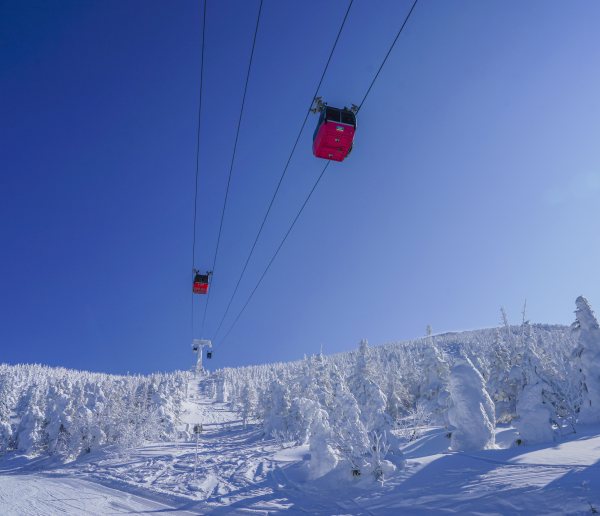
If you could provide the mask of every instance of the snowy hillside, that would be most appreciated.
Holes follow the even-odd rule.
[[[0,366],[0,504],[5,514],[148,514],[163,510],[178,514],[275,514],[298,511],[314,514],[413,514],[450,512],[464,514],[587,514],[600,505],[600,326],[586,298],[579,297],[574,327],[528,324],[509,326],[506,315],[504,327],[428,336],[418,340],[370,347],[363,339],[356,350],[326,357],[321,354],[296,362],[220,370],[204,375],[180,372],[147,376],[113,376],[37,366]]]

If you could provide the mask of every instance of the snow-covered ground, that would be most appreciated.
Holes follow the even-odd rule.
[[[54,516],[128,514],[146,515],[253,514],[376,515],[417,514],[459,514],[464,515],[551,514],[562,515],[591,514],[591,505],[600,511],[600,425],[578,425],[578,433],[545,445],[510,447],[519,436],[510,425],[497,425],[496,430],[496,449],[451,453],[447,431],[439,427],[431,427],[417,440],[402,446],[407,463],[405,468],[381,482],[371,475],[352,477],[350,471],[337,469],[315,480],[308,480],[309,446],[296,446],[262,438],[258,427],[250,425],[244,430],[240,414],[229,411],[229,405],[217,402],[203,394],[209,389],[201,381],[191,380],[181,420],[191,425],[202,422],[203,430],[199,437],[197,471],[194,479],[196,442],[162,442],[133,449],[126,456],[115,454],[110,447],[102,446],[74,462],[64,464],[51,457],[30,458],[17,452],[7,453],[0,461],[0,515],[5,516],[40,515]]]

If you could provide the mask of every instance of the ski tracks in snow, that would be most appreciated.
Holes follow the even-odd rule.
[[[126,492],[110,488],[80,479],[72,478],[53,478],[35,474],[30,475],[8,476],[0,476],[0,506],[2,516],[98,516],[134,514],[145,516],[155,515],[158,511],[180,516],[190,516],[198,513],[174,509],[169,506]]]

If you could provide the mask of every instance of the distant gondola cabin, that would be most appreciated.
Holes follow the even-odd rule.
[[[209,275],[207,274],[203,275],[203,274],[196,273],[193,284],[193,292],[196,294],[207,294],[209,286]]]
[[[350,110],[331,107],[324,105],[320,113],[319,121],[313,135],[313,153],[316,157],[341,162],[349,155],[353,147],[353,142],[356,129],[356,114]]]

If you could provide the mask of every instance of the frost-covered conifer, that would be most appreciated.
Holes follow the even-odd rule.
[[[71,395],[72,399],[73,409],[76,410],[82,407],[86,407],[86,400],[84,388],[81,380],[77,379],[74,383]]]
[[[518,430],[523,444],[539,444],[555,440],[556,436],[552,426],[556,418],[552,414],[550,385],[542,377],[542,367],[540,359],[535,351],[532,340],[525,340],[526,348],[521,359],[522,382],[523,386],[517,397],[516,412],[517,417],[512,422],[513,426]]]
[[[271,436],[274,431],[280,434],[288,435],[288,432],[293,431],[290,419],[290,412],[291,404],[289,388],[278,379],[270,383],[266,398],[269,404],[268,411],[263,423],[263,435],[267,437]]]
[[[455,451],[468,451],[493,448],[495,444],[495,437],[494,428],[495,424],[494,405],[485,388],[485,383],[483,378],[467,357],[459,357],[451,369],[449,378],[451,397],[449,401],[448,420],[453,427],[452,432],[451,448]]]
[[[217,402],[224,403],[228,402],[229,398],[229,390],[227,382],[225,378],[221,378],[217,383],[217,396],[216,398]]]
[[[432,343],[431,347],[425,349],[422,356],[423,362],[423,370],[424,378],[420,388],[420,402],[423,409],[432,414],[432,424],[444,424],[444,417],[443,413],[446,408],[446,404],[449,393],[448,377],[449,371],[449,367],[441,353]]]
[[[44,440],[49,454],[59,453],[63,454],[67,451],[65,446],[70,437],[72,424],[72,417],[73,413],[71,400],[69,394],[71,385],[67,380],[60,382],[50,388],[50,401],[47,405],[45,420],[46,423]]]
[[[298,386],[298,395],[303,398],[312,399],[315,397],[315,391],[317,387],[314,375],[314,359],[308,359],[305,354],[304,359],[301,363],[301,375],[296,382]]]
[[[509,423],[515,416],[515,399],[511,400],[509,395],[510,391],[508,382],[509,370],[510,354],[503,341],[499,331],[496,327],[494,335],[494,347],[489,374],[489,379],[487,385],[487,390],[495,404],[495,409],[496,419],[498,423]]]
[[[336,467],[338,460],[337,456],[330,442],[332,433],[329,425],[327,412],[323,410],[317,401],[304,398],[294,400],[297,411],[305,425],[306,429],[304,442],[308,440],[311,457],[309,464],[309,479],[315,479],[320,477],[327,473]]]
[[[580,374],[581,405],[580,406],[579,419],[580,423],[592,423],[600,421],[600,326],[588,300],[583,296],[579,296],[576,301],[576,328],[579,332],[579,346],[573,353],[574,362],[578,366]]]
[[[353,471],[360,470],[360,459],[365,453],[369,443],[369,437],[366,427],[361,421],[361,413],[357,401],[350,391],[335,364],[330,365],[330,377],[333,394],[330,406],[329,420],[336,448],[342,457],[350,462],[350,466]]]
[[[512,347],[512,336],[509,323],[508,316],[508,315],[503,305],[501,307],[502,323],[505,329],[506,333],[506,341],[509,347]]]
[[[387,433],[391,453],[395,455],[398,461],[403,461],[403,456],[398,443],[398,439],[390,432],[396,427],[390,415],[386,412],[387,402],[386,397],[379,387],[371,378],[368,360],[369,348],[366,338],[360,341],[354,374],[350,382],[350,390],[356,401],[361,412],[360,419],[368,431],[374,431],[380,434]],[[397,466],[403,467],[403,463]]]
[[[500,410],[501,422],[510,422],[517,416],[516,407],[518,395],[523,392],[523,370],[521,366],[522,358],[525,352],[527,329],[529,322],[525,320],[526,312],[526,307],[523,308],[523,321],[521,327],[521,332],[518,338],[512,337],[507,341],[509,345],[509,356],[510,354],[508,377],[504,384],[504,390],[503,392],[506,402],[501,405]],[[503,322],[507,328],[508,335],[510,335],[510,330],[506,313],[502,307]]]
[[[168,381],[163,378],[157,377],[153,378],[152,393],[149,397],[149,402],[156,411],[156,414],[160,421],[159,435],[161,440],[170,440],[175,438],[177,433],[176,425],[179,417],[178,402],[180,399],[178,391],[173,386],[169,386]]]
[[[511,366],[520,364],[520,359],[524,350],[521,344],[520,339],[514,337],[511,330],[508,319],[508,315],[506,311],[503,306],[501,306],[502,322],[505,328],[506,336],[506,344],[508,348],[510,355],[510,364]]]
[[[230,411],[234,412],[238,409],[239,403],[239,401],[235,384],[233,384],[230,392],[229,409]]]
[[[73,434],[77,437],[73,441],[79,442],[82,447],[78,450],[75,444],[72,450],[76,456],[78,452],[83,455],[89,453],[99,445],[103,443],[105,438],[104,433],[100,427],[96,416],[87,407],[80,407],[75,413],[73,425]]]
[[[11,414],[11,407],[13,407],[15,403],[14,396],[12,390],[12,377],[6,373],[1,375],[0,376],[0,452],[4,451],[11,447],[12,443],[13,431],[10,418]]]
[[[331,383],[331,375],[325,359],[321,351],[318,355],[314,356],[311,361],[312,369],[312,378],[311,387],[313,394],[324,408],[330,412],[330,406],[333,402],[333,389]]]
[[[522,320],[521,329],[519,337],[512,339],[511,356],[511,365],[515,366],[520,366],[522,357],[525,352],[526,346],[525,340],[526,334],[526,329],[530,322],[526,320],[526,300],[525,305],[522,312],[523,319]]]
[[[35,394],[31,399],[28,407],[20,423],[17,431],[18,435],[18,449],[23,452],[29,455],[35,454],[39,451],[44,419],[44,402],[37,390]]]
[[[254,414],[256,418],[264,422],[268,415],[270,411],[271,407],[271,399],[270,384],[265,387],[259,385],[256,390],[256,400],[254,410]]]
[[[255,405],[255,398],[256,394],[253,388],[247,385],[246,385],[242,391],[241,400],[242,417],[243,423],[243,427],[246,428],[247,422],[254,413]]]
[[[399,419],[402,415],[405,409],[403,401],[398,392],[398,388],[396,382],[392,381],[390,390],[387,396],[387,411],[395,421]]]

